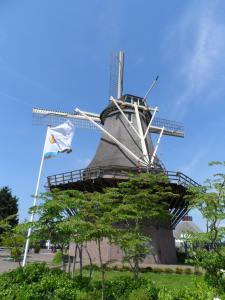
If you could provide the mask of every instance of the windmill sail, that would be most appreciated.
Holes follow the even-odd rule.
[[[77,128],[86,129],[98,129],[92,123],[82,116],[77,113],[70,113],[50,110],[35,108],[34,107],[32,111],[33,115],[33,125],[56,126],[68,120]],[[163,118],[155,117],[152,123],[151,127],[150,132],[154,133],[159,134],[162,127],[166,127],[163,134],[166,135],[180,137],[184,137],[184,127],[182,123],[177,122],[169,120]],[[99,124],[101,124],[100,116],[99,114],[87,113],[93,120]]]

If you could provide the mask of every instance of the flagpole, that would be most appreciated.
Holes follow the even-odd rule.
[[[45,150],[47,137],[47,134],[49,126],[48,126],[46,134],[46,136],[43,151],[41,159],[41,163],[40,164],[38,176],[35,193],[33,202],[33,206],[36,206],[37,198],[40,182],[41,175],[43,166]],[[32,227],[29,227],[27,235],[26,243],[24,253],[22,265],[24,267],[26,263],[27,256],[29,247],[30,238],[32,230]],[[33,211],[30,217],[30,222],[33,222],[34,217],[34,213]]]

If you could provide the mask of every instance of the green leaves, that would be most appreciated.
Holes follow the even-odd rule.
[[[130,174],[128,181],[120,182],[116,188],[107,188],[101,193],[96,192],[92,193],[88,193],[71,190],[62,191],[57,190],[39,195],[43,202],[38,206],[33,208],[39,216],[39,220],[34,223],[34,227],[33,236],[49,239],[54,243],[59,244],[67,244],[71,242],[81,245],[89,241],[97,240],[98,244],[105,238],[110,242],[118,244],[125,254],[125,259],[129,261],[134,267],[135,276],[138,274],[139,264],[151,250],[150,243],[150,237],[144,235],[143,227],[147,219],[156,220],[168,218],[168,205],[170,201],[179,197],[173,191],[167,177],[162,174],[151,174],[147,173],[138,175]]]
[[[192,234],[188,241],[192,246],[190,254],[193,258],[193,262],[197,265],[203,267],[206,271],[205,277],[208,283],[214,286],[222,288],[225,292],[225,281],[223,277],[222,269],[225,269],[225,248],[224,244],[225,236],[225,226],[224,222],[225,218],[225,174],[222,172],[225,166],[225,162],[220,162],[216,161],[209,164],[211,166],[216,166],[220,172],[215,173],[212,177],[206,180],[204,186],[190,189],[188,199],[192,207],[196,208],[201,212],[207,223],[207,232]]]

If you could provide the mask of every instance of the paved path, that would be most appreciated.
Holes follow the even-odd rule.
[[[0,248],[0,273],[2,273],[16,268],[19,266],[18,262],[15,262],[10,259],[9,252],[8,250],[4,248]],[[39,262],[43,261],[49,264],[51,264],[52,259],[54,255],[50,250],[43,249],[39,252],[41,253],[36,254],[31,251],[28,255],[27,263],[32,262],[38,261]]]
[[[0,273],[6,272],[16,268],[20,265],[16,262],[12,261],[12,260],[9,255],[9,251],[7,249],[3,248],[0,247]],[[28,255],[27,263],[28,262],[45,262],[49,265],[52,265],[52,260],[55,254],[50,251],[52,250],[43,249],[37,254],[33,253],[32,249]],[[183,269],[188,268],[194,269],[193,267],[185,265],[140,265],[143,267],[150,266],[154,268],[169,268],[174,269],[178,267]],[[84,261],[83,264],[89,263],[88,261]],[[117,265],[121,265],[120,263],[118,264],[117,262]]]

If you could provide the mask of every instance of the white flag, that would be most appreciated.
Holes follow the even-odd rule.
[[[49,127],[47,131],[46,139],[45,144],[44,157],[45,159],[50,158],[56,156],[59,152],[63,152],[70,153],[72,150],[71,145],[74,133],[74,128],[73,124],[69,121],[66,122],[56,127]]]

